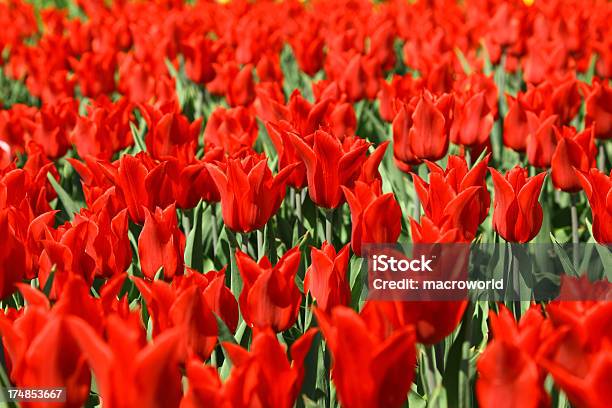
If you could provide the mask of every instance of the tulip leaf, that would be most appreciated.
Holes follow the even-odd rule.
[[[193,226],[189,232],[186,241],[184,258],[187,265],[192,268],[199,270],[202,268],[203,264],[204,251],[202,241],[202,214],[203,204],[202,201],[195,207],[193,218]]]
[[[555,252],[562,264],[564,271],[567,275],[574,276],[578,276],[578,275],[575,269],[572,261],[558,241],[557,241],[551,232],[550,237],[553,243],[553,247]]]
[[[56,192],[59,199],[66,212],[72,221],[74,214],[78,214],[82,206],[73,199],[55,179],[51,173],[47,173],[47,178],[50,183],[53,187]]]

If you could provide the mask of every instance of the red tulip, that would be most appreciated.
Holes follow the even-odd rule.
[[[517,165],[504,176],[494,169],[489,168],[492,175],[495,192],[494,200],[493,227],[506,241],[523,243],[528,242],[536,236],[542,224],[542,208],[538,200],[546,173],[541,173],[533,177],[527,178],[527,170],[522,168]]]
[[[253,147],[258,134],[257,122],[245,107],[239,107],[227,110],[219,106],[212,114],[207,122],[203,137],[206,148],[213,147],[222,147],[223,151],[231,155],[245,149],[249,149]]]
[[[0,331],[12,369],[10,373],[11,379],[16,386],[31,388],[52,388],[65,387],[66,407],[82,407],[88,397],[91,379],[90,373],[76,340],[69,330],[69,319],[79,316],[91,322],[89,329],[94,334],[101,329],[101,312],[89,293],[89,286],[79,278],[72,278],[67,284],[66,289],[59,301],[51,309],[49,301],[43,293],[27,285],[21,284],[20,289],[27,304],[15,321],[10,321],[4,314],[0,314]],[[37,404],[32,403],[23,406],[33,406]]]
[[[411,326],[404,327],[387,336],[373,329],[373,323],[364,319],[349,308],[339,306],[332,311],[330,316],[315,308],[316,316],[332,356],[332,377],[341,405],[348,407],[400,407],[405,403],[414,375],[414,367],[416,363],[415,332]]]
[[[73,336],[86,358],[95,376],[99,394],[105,405],[116,407],[130,407],[141,404],[151,407],[178,407],[182,396],[181,374],[179,368],[179,348],[181,332],[177,329],[162,334],[152,342],[147,344],[142,331],[138,331],[132,326],[117,315],[111,315],[106,318],[107,343],[84,320],[76,318],[69,319],[67,332]],[[163,384],[163,387],[152,387],[151,384]]]
[[[366,159],[366,153],[369,144],[362,139],[356,138],[346,138],[343,144],[325,131],[318,130],[314,134],[312,147],[295,135],[289,134],[296,151],[306,166],[308,185],[308,192],[311,199],[316,205],[329,209],[338,207],[343,201],[341,186],[351,187],[355,180],[359,175],[360,168]]]
[[[553,184],[557,189],[569,192],[575,192],[581,189],[580,182],[576,174],[576,170],[587,172],[596,165],[596,161],[597,149],[594,142],[594,128],[588,128],[578,134],[575,128],[564,127],[560,132],[556,126],[554,129],[557,135],[558,143],[551,161],[551,176]]]
[[[451,128],[450,138],[452,142],[458,145],[469,147],[478,147],[486,145],[489,139],[489,135],[493,126],[494,120],[494,116],[486,100],[484,90],[471,96],[462,105],[456,104],[453,124]]]
[[[555,115],[550,116],[542,120],[531,113],[528,113],[529,128],[530,132],[527,141],[527,157],[530,164],[535,167],[544,168],[550,167],[551,162],[557,143],[556,135],[553,129],[553,125],[559,118]]]
[[[612,87],[605,81],[595,81],[591,90],[586,98],[586,111],[585,120],[586,126],[593,126],[596,139],[606,140],[612,138]]]
[[[26,273],[26,252],[24,244],[18,237],[13,225],[10,222],[10,217],[8,208],[0,211],[0,234],[3,238],[3,244],[0,250],[0,298],[4,299],[14,291],[15,287],[15,283],[21,281]]]
[[[438,160],[446,155],[449,143],[449,134],[452,123],[453,96],[445,94],[437,98],[425,91],[419,98],[413,98],[409,104],[404,104],[393,122],[394,156],[401,165],[400,169],[404,172],[408,169],[406,165],[418,164],[424,159],[434,161]]]
[[[145,137],[145,141],[148,153],[154,158],[160,160],[165,160],[175,158],[181,163],[185,164],[193,162],[202,120],[198,119],[192,123],[183,115],[176,110],[176,106],[170,104],[165,106],[160,110],[150,106],[144,105],[141,108],[142,113],[146,120],[147,124],[147,133]]]
[[[134,281],[146,303],[149,314],[153,324],[153,334],[156,338],[161,334],[173,328],[178,328],[183,336],[179,346],[187,356],[196,356],[204,360],[208,359],[217,343],[218,330],[217,321],[200,287],[194,285],[181,291],[175,291],[167,283],[157,280],[151,283],[136,278]]]
[[[92,105],[88,107],[88,115],[78,117],[70,138],[81,158],[89,155],[104,160],[110,160],[115,152],[127,147],[133,143],[130,127],[130,121],[133,120],[132,105],[125,97],[114,103],[104,96],[95,100]]]
[[[239,299],[240,310],[244,319],[249,326],[259,329],[270,328],[276,332],[284,331],[291,327],[296,321],[302,296],[296,285],[295,280],[300,260],[299,248],[295,247],[284,254],[273,268],[266,255],[257,263],[246,254],[240,251],[236,251],[236,261],[243,283],[243,287]]]
[[[342,187],[351,212],[351,222],[352,226],[351,239],[351,244],[353,251],[357,256],[361,256],[363,244],[386,243],[396,243],[401,231],[401,223],[402,213],[393,193],[382,194],[381,181],[377,179],[369,185],[360,181],[356,182],[353,190]]]
[[[292,344],[290,350],[291,362],[287,359],[285,350],[271,330],[258,331],[254,336],[250,352],[245,350],[238,345],[231,343],[224,343],[223,346],[227,352],[234,367],[225,385],[224,390],[232,407],[250,407],[254,405],[285,408],[293,407],[300,392],[305,372],[304,361],[309,350],[314,337],[317,333],[317,329],[310,329]]]
[[[476,394],[480,406],[487,407],[507,407],[522,406],[538,408],[548,406],[550,402],[550,398],[544,388],[544,381],[546,374],[536,365],[536,356],[542,353],[540,346],[546,337],[546,329],[543,324],[544,320],[539,307],[533,307],[522,317],[518,327],[512,314],[501,304],[498,316],[490,312],[491,326],[494,337],[477,361],[477,368],[479,376],[476,385]]]
[[[486,219],[490,205],[490,195],[487,189],[485,181],[487,166],[489,156],[475,165],[472,169],[468,169],[466,160],[460,157],[449,155],[446,171],[431,161],[426,163],[431,172],[428,184],[417,175],[412,174],[418,196],[426,214],[436,225],[441,226],[449,222],[448,228],[459,228],[467,239],[474,238],[479,225]]]
[[[333,246],[325,241],[320,250],[314,247],[311,248],[311,263],[306,272],[304,279],[304,293],[309,292],[317,303],[317,307],[326,312],[330,312],[334,307],[339,305],[348,306],[351,300],[351,294],[349,282],[348,269],[349,254],[348,245],[345,246],[337,253]]]
[[[177,275],[182,275],[184,270],[184,260],[185,236],[178,227],[175,205],[171,205],[163,210],[157,207],[154,213],[145,209],[145,221],[142,230],[138,239],[138,250],[141,270],[146,278],[153,280],[162,266],[164,278],[171,278]]]
[[[278,210],[286,193],[286,182],[296,165],[284,167],[275,177],[267,165],[267,159],[256,155],[250,155],[242,159],[230,158],[224,163],[226,167],[223,171],[220,167],[210,164],[205,164],[220,193],[223,218],[225,224],[235,232],[248,232],[263,228],[268,221]]]
[[[530,123],[528,116],[529,110],[520,96],[515,99],[509,96],[508,101],[509,108],[503,123],[503,144],[507,147],[521,153],[526,151],[527,145],[527,139],[529,134],[536,131],[536,129],[531,129],[530,126],[536,126],[536,123]]]
[[[590,204],[592,213],[592,230],[593,236],[598,243],[605,244],[612,243],[612,172],[609,176],[595,169],[591,169],[588,173],[578,173],[579,180],[585,192]]]
[[[361,313],[368,322],[373,320],[382,327],[387,327],[396,331],[408,327],[413,327],[416,335],[416,341],[423,344],[433,345],[438,343],[453,332],[461,321],[468,302],[464,300],[452,301],[381,301],[371,300],[366,303]]]

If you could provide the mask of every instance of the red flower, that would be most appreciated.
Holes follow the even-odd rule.
[[[593,218],[592,227],[593,236],[598,243],[605,244],[612,243],[612,172],[609,176],[595,169],[591,169],[588,173],[578,173],[579,180],[586,194],[590,204]]]
[[[528,114],[529,111],[520,96],[515,99],[508,95],[508,102],[509,108],[503,123],[503,142],[505,146],[518,152],[525,152],[527,145],[527,138],[530,133],[535,131],[537,129],[531,129]]]
[[[348,245],[344,246],[337,254],[333,246],[325,241],[320,249],[313,247],[311,249],[311,264],[307,270],[304,279],[304,293],[310,292],[312,296],[317,302],[317,307],[328,313],[336,306],[340,305],[349,306],[351,299],[351,294],[349,282],[348,269],[349,254]]]
[[[557,139],[553,127],[558,118],[556,115],[549,116],[544,119],[538,118],[535,114],[529,113],[528,118],[530,132],[527,141],[527,157],[530,164],[535,167],[544,168],[550,167],[551,162],[557,143]]]
[[[130,126],[130,122],[133,118],[132,110],[133,106],[125,97],[114,103],[104,96],[96,99],[92,105],[88,107],[88,116],[78,116],[75,128],[71,135],[71,141],[75,145],[80,157],[84,158],[89,155],[104,160],[110,160],[115,152],[127,147],[133,143]]]
[[[319,309],[315,309],[316,316],[332,356],[332,379],[336,387],[340,403],[347,407],[399,407],[404,404],[414,376],[414,367],[416,363],[415,332],[411,326],[404,327],[387,336],[373,329],[374,323],[363,318],[349,308],[339,306],[334,309],[329,317]]]
[[[558,143],[551,160],[551,176],[554,186],[558,189],[568,192],[576,192],[581,189],[581,185],[575,170],[587,172],[596,165],[596,161],[597,149],[594,142],[594,128],[588,128],[578,134],[575,128],[563,127],[560,132],[556,126],[554,129],[557,135]]]
[[[141,111],[147,122],[147,133],[145,137],[145,141],[148,153],[155,159],[164,160],[175,158],[181,163],[190,163],[194,160],[202,119],[197,119],[191,124],[185,116],[175,110],[177,108],[172,104],[168,104],[160,110],[150,106],[143,105]]]
[[[377,243],[396,243],[400,234],[402,213],[393,193],[382,194],[381,180],[375,180],[369,185],[360,181],[356,182],[353,190],[342,187],[351,212],[351,222],[352,226],[351,239],[351,244],[353,251],[357,256],[361,256],[363,245]]]
[[[304,361],[317,330],[312,328],[292,344],[290,351],[292,362],[287,359],[285,350],[271,330],[264,330],[255,334],[249,353],[238,345],[231,343],[224,343],[223,346],[227,352],[234,367],[225,385],[224,390],[229,397],[231,407],[250,407],[255,405],[284,408],[289,408],[294,406],[300,393],[305,371]]]
[[[586,98],[586,113],[585,118],[586,122],[586,126],[594,126],[596,138],[604,140],[612,138],[612,87],[605,81],[595,81],[591,90]]]
[[[266,255],[257,263],[246,254],[240,251],[236,252],[236,261],[243,283],[243,287],[239,299],[240,310],[244,319],[249,326],[259,329],[270,328],[276,332],[280,332],[286,330],[294,324],[297,318],[302,296],[295,282],[300,260],[299,248],[295,247],[284,254],[273,268]]]
[[[208,119],[204,133],[204,142],[205,148],[214,147],[221,147],[227,154],[231,155],[245,149],[249,149],[253,147],[258,134],[258,127],[255,118],[250,114],[248,109],[240,106],[232,109],[217,108]]]
[[[311,199],[316,205],[326,208],[337,208],[343,201],[341,186],[351,187],[358,176],[362,165],[366,159],[366,153],[369,144],[362,139],[356,138],[348,138],[342,143],[325,131],[319,130],[314,133],[312,147],[296,135],[289,134],[297,153],[301,158],[306,166],[308,185],[308,192]]]
[[[513,316],[504,306],[500,305],[499,315],[490,313],[491,329],[494,337],[477,361],[477,368],[479,376],[476,385],[476,393],[480,407],[508,407],[521,406],[537,408],[549,406],[550,398],[543,387],[546,374],[536,365],[536,356],[541,353],[540,347],[545,338],[544,318],[539,307],[533,307],[527,311],[517,326]]]
[[[489,156],[475,165],[472,169],[468,169],[466,160],[458,156],[450,155],[446,170],[431,162],[426,163],[431,172],[429,176],[429,185],[416,174],[412,174],[416,190],[426,215],[439,227],[448,222],[447,228],[457,228],[461,230],[466,239],[471,240],[475,235],[479,225],[484,221],[488,213],[490,205],[490,195],[486,186],[485,178]]]
[[[0,234],[3,238],[3,244],[0,250],[0,299],[3,299],[12,293],[15,288],[15,284],[23,279],[26,273],[26,249],[24,244],[18,237],[14,227],[10,221],[10,209],[4,209],[0,211]]]
[[[506,241],[522,243],[528,242],[536,236],[542,224],[542,208],[538,200],[546,173],[541,173],[533,177],[527,178],[527,170],[522,168],[517,165],[504,176],[494,169],[489,168],[492,175],[495,192],[494,200],[493,227]]]
[[[267,164],[267,159],[252,154],[242,159],[230,158],[225,162],[225,170],[212,164],[205,164],[220,193],[223,218],[225,224],[235,232],[248,232],[263,228],[268,221],[278,210],[286,193],[286,181],[296,165],[286,167],[274,177]]]
[[[489,135],[493,126],[494,120],[494,116],[487,102],[484,90],[471,96],[462,104],[455,105],[455,114],[450,136],[452,142],[460,146],[480,148],[486,145],[489,140]]]
[[[145,220],[143,228],[138,239],[138,250],[141,270],[146,278],[153,280],[161,267],[163,267],[163,277],[168,278],[183,274],[184,266],[184,260],[185,236],[178,227],[175,205],[171,205],[163,210],[158,208],[152,213],[145,209]]]
[[[134,327],[133,323],[124,320],[116,314],[112,314],[106,318],[106,343],[84,320],[76,318],[69,319],[67,332],[73,336],[86,358],[95,376],[99,394],[105,405],[120,408],[143,404],[149,407],[178,407],[182,394],[181,373],[179,368],[181,332],[178,328],[162,334],[152,342],[147,344],[142,329]],[[163,387],[152,387],[151,384],[163,384]]]
[[[446,155],[449,143],[449,134],[452,123],[452,112],[454,100],[450,94],[444,94],[439,97],[435,97],[428,92],[424,92],[419,98],[413,98],[410,102],[403,105],[393,122],[394,155],[401,171],[410,171],[408,165],[418,164],[424,159],[434,161],[438,160]]]

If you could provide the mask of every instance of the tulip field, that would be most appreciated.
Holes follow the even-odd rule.
[[[317,0],[309,1],[115,0],[0,0],[0,407],[254,407],[345,407],[602,408],[612,406],[612,88],[612,3],[605,0]],[[488,265],[492,274],[516,272],[514,300],[478,297],[409,300],[372,298],[367,265],[373,245],[491,245],[502,250]],[[539,248],[558,260],[564,273],[537,272],[525,263],[525,254]],[[558,290],[558,297],[537,297],[543,285]],[[414,266],[430,267],[424,254]]]

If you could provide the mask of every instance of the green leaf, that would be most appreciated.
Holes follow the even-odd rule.
[[[81,205],[73,199],[55,179],[51,173],[47,173],[47,178],[50,183],[53,187],[57,194],[59,199],[70,218],[72,220],[75,214],[79,213]]]

